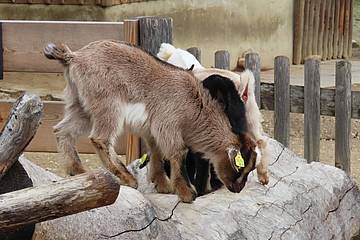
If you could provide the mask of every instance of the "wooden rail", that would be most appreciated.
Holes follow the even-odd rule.
[[[148,1],[146,0],[0,0],[0,3],[22,4],[36,4],[57,5],[98,5],[103,7],[107,7],[116,5],[132,3]]]

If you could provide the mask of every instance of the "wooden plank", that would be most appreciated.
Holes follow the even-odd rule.
[[[224,50],[220,50],[215,52],[215,68],[224,69],[229,70],[230,68],[230,53],[228,51]]]
[[[326,116],[335,116],[335,89],[320,88],[320,114]],[[290,112],[295,113],[304,113],[304,87],[300,86],[290,85]],[[274,83],[261,83],[261,109],[270,110],[274,110]],[[360,91],[352,91],[352,115],[351,115],[353,119],[360,119]]]
[[[139,23],[138,19],[128,19],[124,20],[124,40],[132,44],[137,45],[139,44]],[[126,159],[126,164],[130,164],[134,159],[138,159],[140,157],[141,151],[140,152],[141,144],[140,139],[139,137],[132,134],[128,134],[127,136]]]
[[[330,18],[330,27],[329,34],[328,47],[328,51],[327,60],[332,59],[334,54],[334,50],[335,26],[335,10],[336,0],[331,0]]]
[[[42,122],[33,140],[26,149],[26,151],[43,152],[57,152],[56,140],[52,127],[58,123],[63,117],[64,103],[62,102],[48,101],[44,101],[44,107],[43,111]],[[4,125],[7,118],[10,110],[14,101],[0,101],[0,128]],[[92,145],[87,137],[81,137],[76,144],[77,148],[80,153],[95,153],[94,149]],[[118,141],[116,149],[117,153],[122,155],[126,153],[126,137],[123,136],[118,139]]]
[[[318,1],[314,1],[315,3],[314,14],[314,18],[313,35],[312,53],[314,55],[319,55],[318,50],[318,43],[320,24],[320,8],[322,0],[316,0]]]
[[[335,0],[335,11],[334,20],[335,18],[334,27],[334,34],[333,49],[333,53],[332,57],[333,59],[337,58],[338,54],[339,35],[340,34],[339,30],[340,18],[340,2],[344,0]]]
[[[346,59],[350,57],[348,55],[349,51],[348,49],[349,45],[349,34],[350,34],[349,30],[350,26],[351,8],[351,1],[353,0],[346,0],[345,6],[344,25],[343,40],[342,57],[346,58]]]
[[[325,25],[326,21],[325,18],[326,10],[326,6],[327,0],[321,0],[320,6],[319,27],[319,33],[317,41],[317,54],[323,59],[324,59],[323,48],[324,39]]]
[[[320,149],[320,63],[319,59],[315,58],[310,58],[305,60],[304,73],[304,138],[304,157],[308,162],[315,161],[319,161]]]
[[[322,44],[322,60],[326,60],[328,56],[329,46],[329,37],[330,27],[330,23],[331,15],[330,17],[331,9],[331,0],[326,0],[324,1],[325,6],[324,25],[324,30]]]
[[[274,85],[275,89],[274,100],[274,106],[275,110],[274,117],[274,138],[287,147],[289,146],[290,132],[290,66],[289,59],[285,56],[279,56],[275,58],[274,67]]]
[[[315,6],[317,1],[310,1],[309,16],[309,24],[308,33],[309,31],[308,40],[308,44],[305,58],[314,54],[313,51],[314,33],[315,15]]]
[[[172,44],[172,31],[173,23],[172,18],[166,17],[139,17],[140,40],[139,45],[148,51],[155,56],[158,53],[161,43],[168,43]]]
[[[305,0],[296,0],[294,4],[294,28],[293,59],[293,63],[295,64],[299,64],[301,63],[302,51],[303,40],[304,32],[304,16],[305,4]]]
[[[353,28],[353,0],[350,0],[350,15],[349,19],[350,19],[349,25],[348,42],[348,51],[347,55],[349,59],[350,58],[352,57],[352,44]]]
[[[0,21],[0,80],[4,79],[3,78],[3,71],[4,73],[3,64],[3,37],[2,24]]]
[[[188,48],[187,51],[190,52],[194,57],[195,55],[195,57],[201,64],[201,49],[196,47],[190,47],[192,48]]]
[[[56,61],[51,61],[43,56],[43,49],[46,44],[50,42],[58,43],[63,42],[67,44],[71,49],[76,50],[93,41],[105,39],[123,40],[123,22],[88,22],[30,21],[2,21],[3,27],[4,66],[4,71],[18,71],[41,72],[63,72],[63,67]]]
[[[336,63],[336,85],[335,108],[335,166],[343,170],[348,174],[350,174],[351,164],[351,98],[351,63],[347,61],[341,61]]]
[[[309,27],[310,21],[309,23],[310,17],[310,0],[305,0],[304,13],[304,28],[303,35],[301,59],[301,63],[303,63],[305,58],[307,57],[307,51],[309,43]]]
[[[108,205],[114,203],[118,196],[120,187],[118,179],[108,171],[104,170],[98,170],[96,171],[83,174],[74,177],[62,179],[54,182],[7,193],[0,195],[0,232],[5,232],[28,224],[37,223],[53,219]]]
[[[249,53],[245,55],[245,69],[247,69],[251,70],[254,75],[255,81],[255,95],[256,101],[258,106],[260,106],[260,84],[261,80],[260,76],[261,68],[260,57],[258,53]]]
[[[338,49],[337,58],[342,58],[343,56],[344,35],[345,23],[345,9],[346,1],[348,0],[341,0],[340,3],[340,11],[339,28],[339,32]]]

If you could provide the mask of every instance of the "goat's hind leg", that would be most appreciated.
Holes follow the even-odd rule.
[[[65,118],[52,128],[56,137],[58,150],[63,156],[65,160],[66,173],[71,176],[78,174],[84,173],[86,171],[79,157],[75,146],[76,140],[79,136],[84,135],[89,133],[90,121],[86,116],[81,114],[81,109],[77,109],[80,111],[73,111],[70,113],[65,112]]]

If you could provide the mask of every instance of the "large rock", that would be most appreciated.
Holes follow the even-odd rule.
[[[153,193],[153,184],[148,184],[146,168],[139,170],[135,162],[130,168],[139,177],[140,189],[144,194],[136,190],[126,187],[122,187],[117,201],[112,205],[38,224],[34,240],[43,239],[99,239],[117,235],[114,239],[265,239],[350,239],[360,228],[360,192],[356,182],[339,169],[319,163],[307,164],[305,160],[298,157],[275,141],[271,141],[272,157],[270,163],[270,183],[266,186],[262,186],[257,180],[256,171],[250,174],[247,184],[241,193],[235,194],[223,189],[198,198],[193,204],[178,203],[178,196]],[[24,159],[20,159],[35,185],[58,179],[58,177],[32,164]]]

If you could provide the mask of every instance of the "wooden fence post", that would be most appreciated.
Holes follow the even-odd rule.
[[[274,67],[275,67],[274,74],[274,85],[275,89],[274,96],[275,101],[274,102],[274,138],[287,147],[289,146],[290,120],[290,66],[289,59],[285,56],[279,56],[275,58]]]
[[[320,25],[319,29],[319,33],[317,41],[317,54],[321,56],[322,60],[324,55],[323,52],[324,34],[325,30],[325,26],[326,20],[325,21],[326,5],[327,0],[321,0],[320,7],[320,19],[319,23]]]
[[[344,18],[344,27],[343,36],[344,34],[343,43],[343,49],[342,56],[345,58],[349,58],[348,52],[349,53],[348,49],[349,45],[350,25],[351,21],[350,19],[351,15],[351,8],[350,10],[352,3],[351,5],[352,0],[346,0]]]
[[[187,51],[193,55],[194,57],[195,55],[195,57],[201,64],[201,49],[196,47],[190,47],[192,48],[188,48]]]
[[[230,68],[230,53],[228,51],[224,50],[220,50],[215,52],[215,68],[224,69],[229,70]]]
[[[302,50],[304,31],[304,16],[305,0],[296,0],[294,4],[294,10],[293,8],[294,14],[294,36],[293,57],[293,63],[295,64],[299,64],[301,63],[302,55]]]
[[[301,63],[303,63],[307,55],[307,51],[309,43],[309,28],[310,10],[310,0],[305,0],[304,13],[304,25],[303,36],[302,47],[302,51],[301,55],[302,55],[301,59]]]
[[[337,58],[338,52],[338,48],[339,42],[338,44],[339,38],[339,32],[340,14],[340,0],[335,0],[335,7],[334,20],[335,18],[334,25],[334,33],[333,40],[334,38],[333,45],[333,52],[332,59]]]
[[[320,144],[320,60],[317,58],[309,58],[305,60],[304,73],[305,78],[304,81],[304,157],[308,162],[315,161],[319,161],[320,149],[319,150]]]
[[[149,52],[156,56],[160,48],[161,43],[168,43],[172,44],[172,31],[173,23],[172,18],[168,17],[139,17],[139,45]],[[141,153],[146,153],[146,146],[144,142],[145,141],[141,141],[141,145],[140,149]]]
[[[351,0],[350,3],[350,15],[349,19],[350,19],[349,25],[348,42],[348,50],[347,48],[348,54],[347,52],[348,58],[351,58],[352,56],[352,44],[353,28],[353,0]]]
[[[335,26],[335,12],[336,0],[329,0],[331,1],[330,16],[329,35],[328,49],[327,60],[332,59],[334,54],[334,44]]]
[[[255,81],[255,95],[257,104],[260,108],[260,81],[261,83],[260,74],[261,70],[260,59],[259,54],[255,53],[249,53],[245,55],[245,69],[247,69],[251,70],[254,75]]]
[[[0,80],[4,79],[3,78],[3,37],[2,24],[0,21]]]
[[[350,175],[351,145],[351,110],[352,106],[351,79],[351,63],[347,61],[341,61],[336,63],[336,84],[335,107],[335,128],[336,126],[335,135],[335,166],[343,170]]]
[[[124,40],[132,44],[137,45],[139,44],[139,23],[138,19],[128,19],[124,20]],[[140,147],[141,145],[140,138],[132,134],[127,134],[127,138],[126,159],[126,163],[127,165],[131,163],[131,161],[140,157]]]
[[[318,42],[320,19],[320,3],[323,1],[321,0],[316,0],[318,1],[313,1],[315,2],[314,15],[313,35],[312,50],[312,54],[314,55],[318,55]]]

